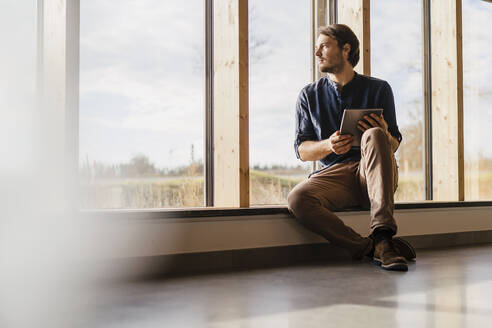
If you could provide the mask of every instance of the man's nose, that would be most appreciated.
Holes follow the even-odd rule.
[[[319,48],[317,49],[315,49],[315,56],[320,57],[321,56],[321,52]]]

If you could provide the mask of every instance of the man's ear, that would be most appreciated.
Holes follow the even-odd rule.
[[[350,44],[346,43],[345,45],[344,43],[343,50],[344,56],[346,53],[346,58],[348,61],[348,58],[351,48]]]

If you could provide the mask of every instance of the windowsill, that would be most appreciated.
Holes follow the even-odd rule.
[[[326,242],[323,238],[309,231],[295,221],[285,206],[236,209],[212,208],[179,209],[82,211],[83,221],[88,223],[89,237],[103,258],[123,258],[231,250],[307,244]],[[426,203],[400,203],[396,205],[395,215],[398,221],[398,236],[408,236],[435,235],[463,232],[492,231],[492,202],[428,202]],[[338,213],[339,218],[348,226],[361,235],[367,236],[370,232],[368,211],[357,209],[349,209]]]
[[[132,214],[136,214],[141,219],[143,214],[146,219],[170,219],[220,217],[243,216],[266,215],[273,215],[277,214],[290,215],[289,211],[285,205],[266,205],[264,206],[253,206],[249,208],[208,208],[204,207],[190,208],[150,209],[114,209],[92,210],[81,210],[81,214],[99,214],[113,216],[117,217],[122,216],[126,218],[132,218]],[[492,201],[474,201],[448,202],[427,201],[423,202],[404,202],[395,204],[395,210],[418,209],[460,208],[473,207],[485,207],[492,206]],[[336,210],[336,212],[361,212],[368,211],[358,207],[350,208]]]

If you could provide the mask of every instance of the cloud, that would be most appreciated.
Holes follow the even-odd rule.
[[[108,94],[108,100],[99,100],[99,108],[81,107],[81,150],[90,150],[92,158],[119,159],[136,150],[145,153],[160,166],[170,165],[170,152],[174,163],[186,163],[189,159],[190,143],[203,150],[204,86],[202,55],[203,43],[203,1],[171,3],[157,0],[139,1],[114,6],[113,1],[81,1],[81,101],[97,94]],[[251,0],[250,35],[264,41],[260,47],[250,50],[250,100],[250,151],[252,162],[298,164],[292,148],[295,103],[300,89],[310,81],[311,50],[310,37],[310,9],[308,1],[269,1]],[[422,35],[420,22],[422,18],[421,2],[395,1],[373,1],[371,5],[372,55],[373,75],[388,80],[394,91],[399,123],[402,127],[414,116],[423,118]],[[489,70],[483,69],[490,60],[490,46],[492,42],[487,28],[477,28],[490,25],[490,5],[467,0],[464,4],[463,26],[464,30],[465,86],[471,81],[475,81],[471,89],[483,91],[488,84]],[[95,130],[102,139],[113,138],[113,142],[88,145]],[[111,107],[111,94],[127,99],[126,104]],[[469,106],[468,93],[469,87],[465,92],[465,106]]]
[[[203,46],[203,1],[181,2],[147,0],[123,3],[117,6],[111,1],[81,1],[81,52],[80,95],[81,100],[80,115],[81,124],[80,135],[80,157],[112,163],[127,161],[133,153],[144,153],[160,167],[183,164],[189,160],[189,155],[184,155],[175,161],[168,158],[168,152],[182,145],[188,154],[188,147],[199,139],[203,140],[204,94],[203,75],[196,72]],[[115,99],[125,99],[124,103]]]
[[[96,94],[116,95],[127,98],[128,103],[121,107],[121,111],[112,118],[105,116],[109,101],[99,100],[100,111],[93,108],[81,108],[81,156],[85,150],[106,159],[121,158],[116,152],[122,152],[125,147],[114,145],[124,142],[129,150],[137,144],[122,135],[147,134],[148,144],[155,147],[146,147],[152,160],[159,158],[159,165],[170,165],[162,154],[172,152],[174,158],[183,156],[174,162],[185,163],[189,158],[188,145],[183,152],[175,144],[189,145],[199,143],[203,146],[204,94],[203,76],[196,74],[196,63],[203,45],[203,19],[200,5],[172,6],[168,2],[152,1],[130,7],[122,5],[116,8],[107,1],[81,3],[81,100]],[[259,106],[251,108],[251,116],[258,115],[260,125],[263,112],[272,120],[278,121],[278,115],[292,120],[296,97],[301,87],[309,81],[309,25],[308,21],[309,7],[306,3],[288,4],[278,2],[256,2],[261,14],[257,26],[252,26],[253,31],[265,31],[269,38],[268,50],[275,54],[283,53],[282,58],[268,54],[263,65],[251,68],[251,76],[258,88],[251,86],[252,98],[251,103]],[[290,146],[293,136],[293,125],[289,124],[285,130],[265,144],[261,139],[258,146],[268,149],[277,146],[273,140],[288,140],[289,149],[281,157],[269,157],[270,162],[296,161]],[[100,140],[110,136],[115,140],[107,151],[97,150],[109,143],[88,144],[96,131]],[[294,12],[305,15],[295,24],[287,24]],[[255,95],[267,101],[255,102]],[[257,146],[252,143],[252,153]],[[123,136],[116,138],[116,131]],[[264,97],[266,91],[270,96]]]
[[[250,8],[255,8],[255,19],[250,22],[250,30],[252,34],[258,34],[268,40],[267,50],[263,49],[250,49],[250,56],[254,55],[256,51],[264,51],[267,55],[261,60],[250,62],[250,161],[253,165],[257,163],[266,164],[283,164],[294,165],[303,164],[296,158],[293,148],[294,132],[294,120],[295,106],[299,92],[311,80],[310,65],[311,60],[310,25],[310,8],[308,2],[294,1],[251,1]]]
[[[409,117],[414,116],[423,118],[423,43],[423,36],[421,28],[422,16],[422,6],[420,2],[412,2],[400,1],[372,1],[371,6],[371,75],[388,81],[392,87],[394,95],[398,121],[401,128],[412,121]],[[414,106],[416,99],[421,105],[421,110]],[[409,111],[419,111],[412,116]]]

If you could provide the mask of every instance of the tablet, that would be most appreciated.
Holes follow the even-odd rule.
[[[379,116],[383,113],[383,109],[345,109],[342,118],[340,129],[340,134],[350,134],[354,136],[354,140],[352,146],[360,146],[362,131],[357,128],[359,120],[363,120],[363,116],[374,113]]]

